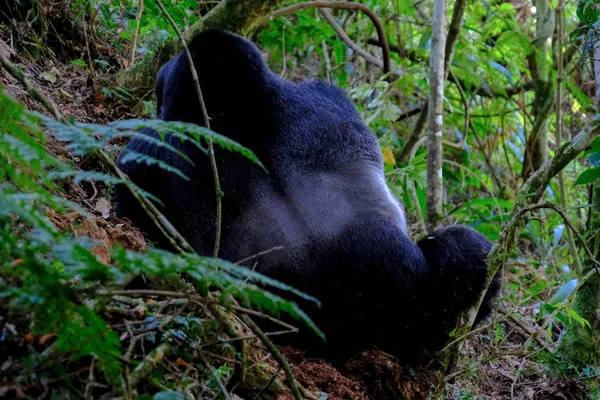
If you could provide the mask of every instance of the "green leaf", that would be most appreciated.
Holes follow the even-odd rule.
[[[415,9],[410,0],[395,0],[394,2],[396,9],[397,14],[400,15],[405,15],[411,17],[415,17],[416,15]]]
[[[569,318],[574,320],[579,323],[582,327],[586,326],[591,328],[591,326],[589,322],[578,314],[575,310],[569,308],[568,313]]]
[[[584,109],[589,110],[591,106],[592,102],[588,96],[580,89],[580,87],[569,80],[564,81],[566,92],[570,94]]]
[[[583,185],[591,183],[600,178],[600,167],[595,167],[597,168],[591,168],[584,171],[577,179],[575,184],[578,185]]]
[[[78,59],[74,60],[71,60],[70,63],[71,65],[75,65],[85,67],[87,66],[87,63],[85,61]]]

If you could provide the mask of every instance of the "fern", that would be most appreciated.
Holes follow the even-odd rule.
[[[100,262],[93,251],[98,242],[87,236],[75,236],[69,231],[60,231],[50,217],[75,211],[85,217],[90,213],[62,197],[57,180],[71,180],[75,183],[90,181],[111,185],[122,183],[122,179],[107,173],[96,171],[82,171],[48,152],[45,146],[49,137],[44,136],[44,128],[74,154],[87,155],[107,148],[123,150],[111,143],[115,138],[133,136],[131,129],[141,127],[165,130],[175,138],[190,142],[202,149],[200,139],[210,139],[230,151],[238,151],[262,166],[251,151],[220,135],[197,126],[150,121],[125,121],[102,126],[94,124],[66,124],[27,110],[0,88],[0,314],[7,317],[17,336],[6,330],[0,332],[0,354],[11,355],[12,363],[3,373],[9,380],[23,377],[30,382],[50,382],[68,374],[63,358],[67,357],[73,363],[94,357],[98,371],[102,373],[111,390],[120,390],[123,373],[121,360],[124,350],[118,334],[103,318],[107,298],[96,289],[106,287],[119,288],[135,276],[144,275],[154,279],[175,274],[185,274],[201,287],[210,287],[237,298],[242,304],[264,310],[276,316],[285,313],[300,321],[322,336],[318,328],[296,304],[272,293],[274,289],[293,293],[307,300],[316,300],[288,286],[245,268],[225,261],[189,254],[180,255],[154,249],[141,254],[116,245],[110,251],[111,264]],[[21,341],[24,334],[53,334],[57,338],[50,349],[42,353],[32,350],[13,357],[14,341]],[[184,176],[178,170],[151,156],[128,152],[123,155],[124,162],[145,162]],[[168,150],[180,153],[170,142],[140,135],[145,139]],[[160,201],[133,184],[133,189],[140,195]],[[179,328],[168,332],[182,336]],[[41,372],[31,373],[33,365]],[[60,385],[53,393],[60,396]]]

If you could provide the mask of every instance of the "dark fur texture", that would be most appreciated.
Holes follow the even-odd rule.
[[[234,262],[277,246],[285,247],[246,263],[250,268],[257,262],[257,271],[282,281],[318,298],[323,306],[318,310],[305,303],[299,302],[327,336],[327,346],[301,328],[298,344],[321,355],[344,358],[364,348],[376,347],[394,354],[407,363],[423,361],[446,342],[459,312],[472,305],[481,291],[487,268],[484,260],[491,245],[483,236],[466,227],[450,227],[436,232],[416,244],[407,236],[403,210],[387,188],[382,170],[383,161],[375,136],[362,122],[354,106],[341,90],[320,81],[293,83],[281,79],[267,68],[254,44],[236,35],[212,30],[196,36],[188,45],[196,66],[212,129],[251,149],[267,168],[268,174],[243,156],[215,147],[223,197],[221,257]],[[197,164],[193,167],[170,151],[154,147],[135,137],[127,148],[149,154],[177,167],[192,179],[188,182],[158,167],[132,163],[118,164],[136,183],[166,203],[161,210],[200,255],[211,256],[215,232],[215,199],[213,179],[208,157],[193,146],[167,136],[168,142],[186,153]],[[160,119],[184,121],[202,125],[202,115],[185,55],[181,53],[161,68],[156,82]],[[127,191],[118,187],[118,215],[133,220],[159,247],[169,247]],[[497,292],[498,280],[488,296],[480,319],[489,313],[492,296]],[[149,129],[143,133],[159,137]]]

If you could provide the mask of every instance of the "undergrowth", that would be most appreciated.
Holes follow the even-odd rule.
[[[79,397],[90,393],[123,395],[138,391],[148,393],[146,389],[136,388],[150,372],[146,364],[154,366],[158,352],[178,354],[184,365],[192,365],[191,360],[200,357],[205,366],[204,370],[180,374],[176,380],[163,367],[156,369],[148,380],[155,391],[164,392],[176,387],[185,388],[196,382],[192,393],[201,394],[207,390],[225,394],[224,383],[231,374],[231,365],[221,360],[214,365],[198,349],[211,345],[230,347],[233,360],[243,359],[220,328],[219,314],[210,311],[209,303],[228,309],[231,296],[241,305],[279,317],[283,312],[319,331],[297,306],[270,292],[274,288],[289,292],[293,289],[243,267],[222,260],[190,254],[176,254],[151,248],[144,252],[133,251],[118,243],[111,245],[107,262],[97,255],[98,240],[57,227],[55,219],[75,214],[80,221],[94,216],[75,202],[66,200],[65,187],[85,181],[115,185],[123,182],[113,175],[96,171],[83,171],[54,155],[46,147],[51,140],[61,141],[71,153],[82,157],[91,156],[99,149],[121,151],[113,139],[131,136],[142,126],[149,126],[162,132],[167,129],[178,138],[202,145],[202,140],[209,137],[226,149],[237,151],[258,162],[252,153],[226,138],[202,128],[154,121],[120,121],[106,126],[89,124],[65,123],[30,111],[0,88],[0,352],[4,359],[1,376],[3,390],[29,396],[45,394],[62,398]],[[184,277],[195,295],[180,291],[169,295],[179,295],[179,301],[159,301],[161,292],[123,291],[125,285],[140,277],[156,281],[169,276]],[[128,153],[129,162],[155,163],[164,168],[171,168],[150,157]],[[71,378],[82,373],[90,374],[86,384],[73,382]],[[166,142],[157,141],[160,145],[170,148]],[[141,195],[152,196],[137,189]]]

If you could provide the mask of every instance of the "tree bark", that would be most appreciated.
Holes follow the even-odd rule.
[[[434,4],[432,42],[430,61],[429,90],[427,158],[427,227],[429,231],[433,231],[443,218],[442,209],[442,149],[443,107],[444,81],[445,81],[444,66],[446,39],[446,24],[447,4],[446,0],[435,0]]]
[[[466,8],[466,0],[457,0],[454,7],[452,17],[445,42],[444,67],[444,82],[448,77],[456,44],[459,38],[463,19]],[[406,162],[409,156],[412,152],[416,144],[423,134],[425,127],[426,118],[429,112],[429,99],[424,104],[418,119],[411,134],[400,151],[395,156],[398,162]],[[390,48],[397,48],[397,46],[393,46]],[[431,59],[428,61],[431,63]]]
[[[533,42],[536,49],[535,67],[536,71],[535,96],[533,108],[533,114],[535,117],[535,122],[527,142],[525,153],[522,175],[525,180],[534,172],[538,170],[548,159],[548,118],[552,108],[552,104],[554,97],[552,93],[552,85],[549,84],[549,75],[550,63],[548,59],[549,51],[549,45],[548,40],[553,36],[555,24],[554,15],[550,8],[547,0],[536,0],[537,17],[536,26],[536,37]]]

